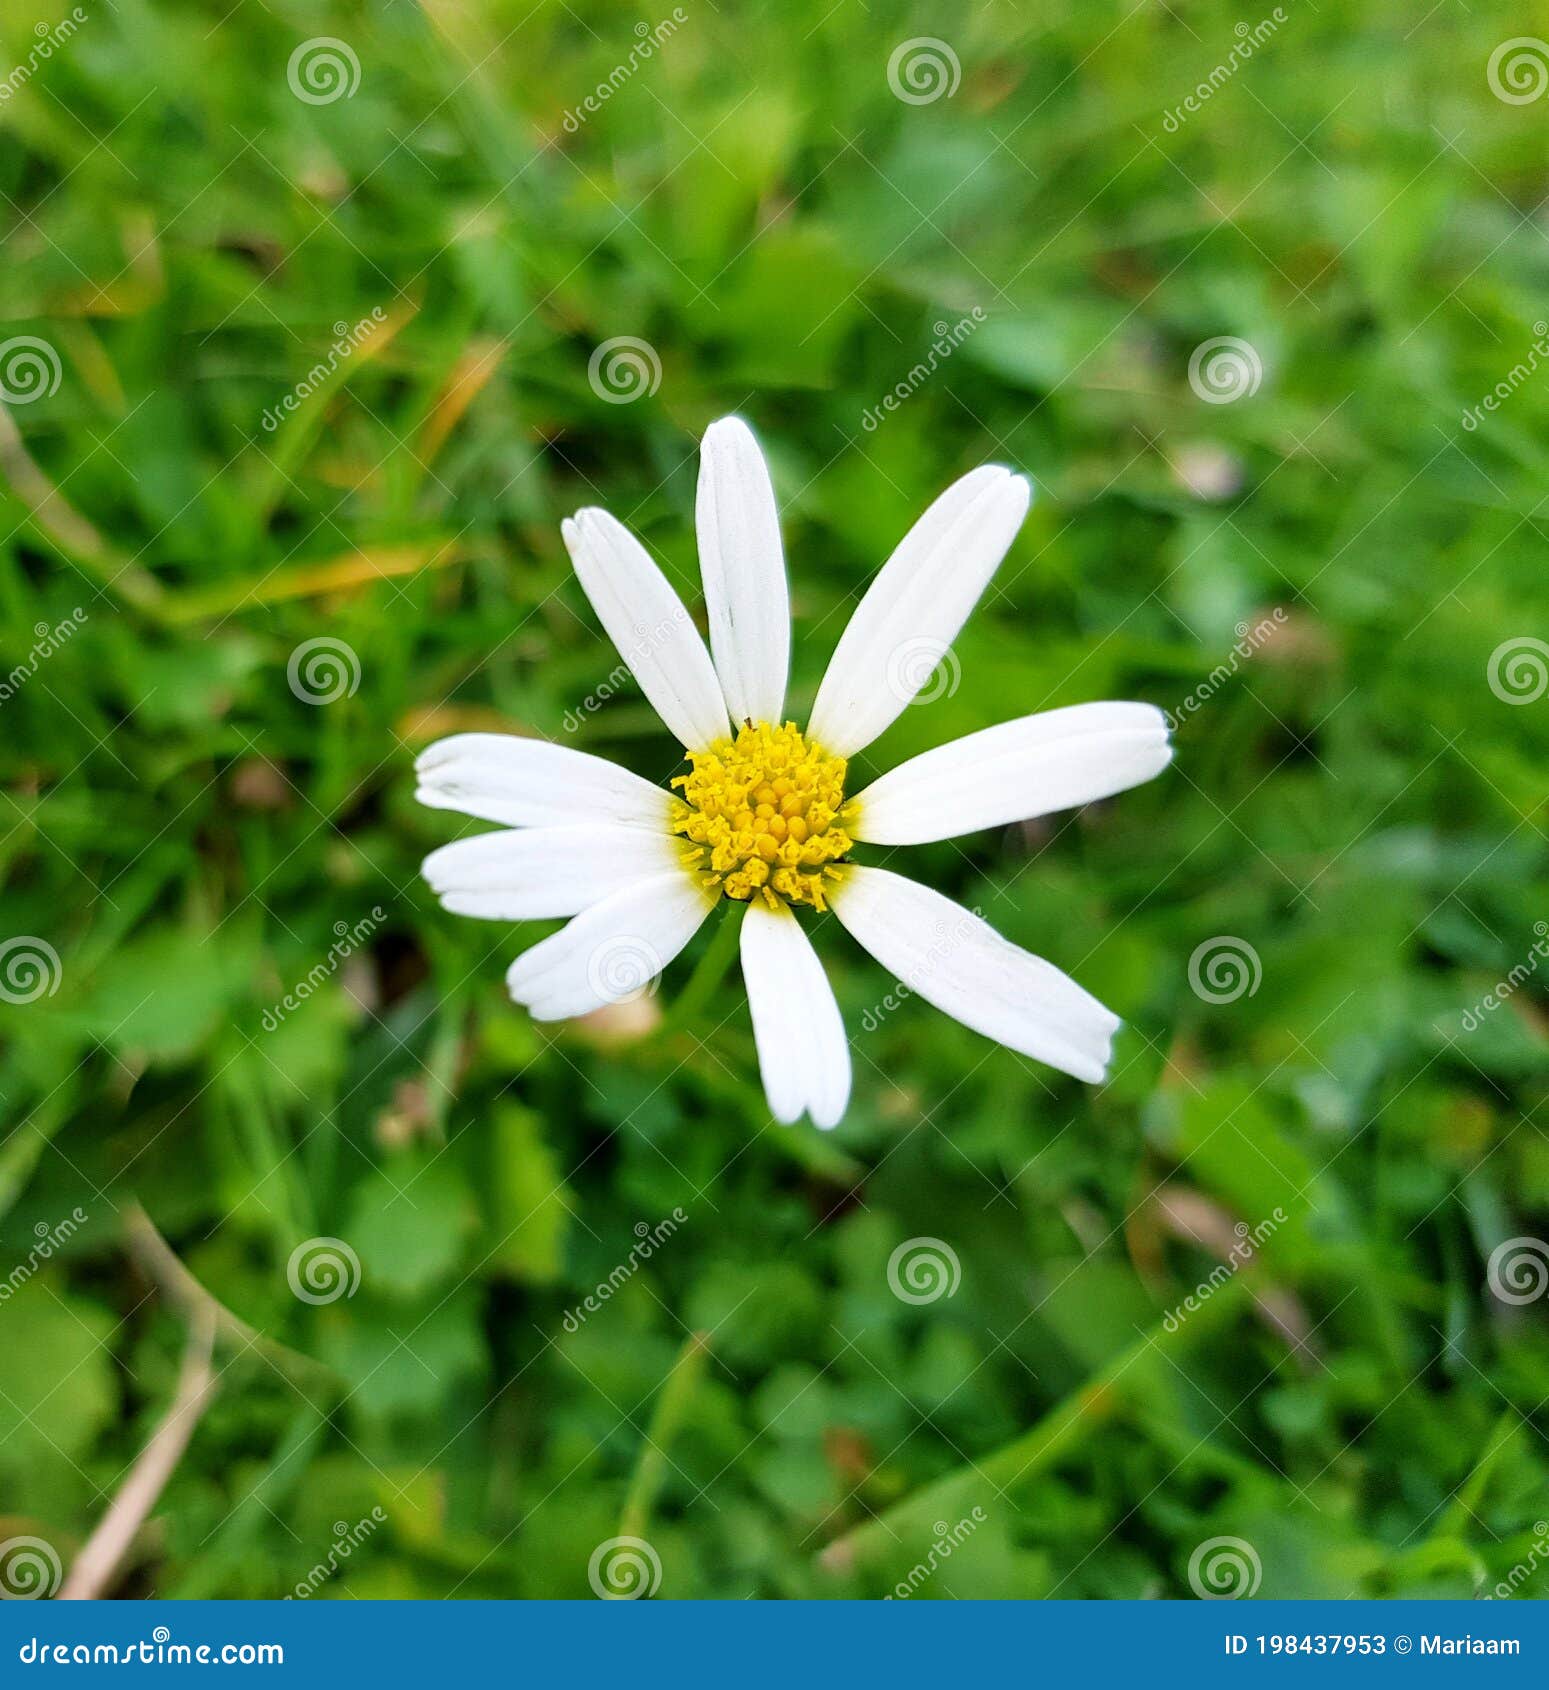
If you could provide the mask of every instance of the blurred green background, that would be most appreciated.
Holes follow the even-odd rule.
[[[676,11],[522,1],[47,4],[7,8],[0,107],[0,507],[3,1139],[0,1167],[0,1539],[42,1538],[67,1570],[216,1332],[213,1401],[107,1587],[126,1596],[589,1596],[608,1540],[641,1537],[647,1586],[670,1596],[1188,1596],[1222,1550],[1260,1596],[1547,1593],[1545,987],[1549,393],[1542,41],[1490,61],[1526,24],[1502,7],[1142,5],[928,7],[684,2]],[[559,519],[592,502],[632,523],[700,612],[692,528],[697,435],[734,409],[760,432],[781,498],[796,617],[793,711],[804,711],[855,596],[929,498],[977,463],[1005,461],[1036,479],[1036,507],[949,664],[864,762],[871,768],[1024,711],[1105,697],[1151,699],[1179,718],[1177,764],[1153,784],[1087,811],[912,852],[897,860],[1075,975],[1127,1019],[1112,1081],[1089,1090],[987,1043],[905,995],[827,919],[814,926],[857,1048],[854,1106],[832,1137],[769,1122],[738,985],[683,1026],[662,1025],[697,952],[670,968],[658,996],[585,1025],[539,1029],[504,997],[504,966],[540,933],[446,916],[418,882],[419,859],[469,825],[413,803],[412,755],[441,733],[485,726],[580,744],[665,779],[675,756],[569,576]],[[920,1301],[896,1294],[909,1244],[941,1273]]]

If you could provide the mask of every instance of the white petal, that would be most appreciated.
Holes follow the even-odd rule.
[[[822,965],[795,915],[784,905],[773,911],[761,902],[751,902],[740,930],[741,959],[764,1086],[771,1111],[781,1122],[794,1123],[805,1111],[819,1128],[833,1128],[842,1117],[848,1101],[851,1082],[850,1054],[838,1006]]]
[[[487,733],[462,733],[438,741],[425,750],[416,761],[419,801],[433,808],[447,809],[512,826],[543,826],[585,821],[666,830],[671,802],[667,791],[604,759],[547,741]]]
[[[429,854],[421,870],[447,910],[463,915],[511,921],[571,916],[636,881],[663,875],[681,867],[677,843],[664,831],[586,824],[493,832],[453,842]]]
[[[1172,755],[1165,718],[1152,705],[1105,701],[1039,713],[974,733],[915,757],[881,777],[856,797],[851,835],[867,842],[890,845],[913,844],[943,839],[1092,802],[1149,780],[1168,764]]]
[[[696,508],[696,525],[714,663],[732,721],[739,726],[745,721],[779,723],[783,712],[791,641],[789,599],[775,496],[766,462],[752,432],[739,417],[727,417],[713,424],[703,439]]]
[[[936,500],[903,539],[871,585],[839,641],[816,697],[808,732],[823,748],[849,757],[881,734],[913,699],[948,650],[1003,557],[1026,514],[1032,491],[1027,481],[999,466],[984,466],[959,480]]]
[[[508,969],[507,983],[511,996],[539,1020],[569,1018],[640,994],[687,944],[710,911],[714,899],[681,868],[623,888],[574,917],[565,927],[522,954]]]
[[[888,870],[851,866],[830,894],[831,908],[857,941],[912,991],[981,1034],[1083,1080],[1097,1082],[1105,1075],[1118,1018],[1056,967],[1006,940],[976,915],[942,895]]]
[[[728,725],[722,693],[708,652],[682,601],[640,542],[619,522],[601,509],[587,508],[562,524],[562,534],[577,574],[603,626],[646,696],[671,732],[691,751],[727,734]]]

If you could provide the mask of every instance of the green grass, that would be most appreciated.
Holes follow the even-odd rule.
[[[1,1006],[0,1244],[0,1536],[41,1535],[68,1565],[174,1396],[191,1289],[147,1240],[137,1203],[198,1286],[222,1304],[218,1396],[116,1579],[123,1594],[277,1596],[335,1557],[319,1595],[585,1596],[592,1551],[619,1532],[650,1540],[666,1597],[883,1594],[967,1520],[920,1596],[1176,1596],[1206,1539],[1249,1543],[1267,1595],[1468,1595],[1530,1564],[1519,1593],[1545,1595],[1545,1302],[1506,1303],[1486,1286],[1498,1245],[1549,1236],[1545,991],[1547,698],[1512,699],[1501,646],[1549,634],[1544,508],[1549,385],[1533,327],[1545,314],[1543,105],[1496,98],[1485,66],[1525,21],[1504,7],[1301,6],[1173,127],[1164,119],[1240,45],[1233,7],[699,6],[634,14],[591,3],[331,7],[119,0],[82,23],[0,103],[0,318],[58,360],[53,392],[0,408],[0,671],[0,937],[42,940],[52,993]],[[692,517],[698,433],[733,409],[761,433],[779,488],[797,619],[792,702],[804,710],[856,594],[931,496],[981,461],[1026,470],[1040,495],[933,704],[909,711],[865,760],[873,768],[1013,714],[1095,698],[1145,698],[1182,715],[1173,770],[1093,810],[910,852],[907,866],[1069,971],[1126,1018],[1114,1079],[1093,1091],[997,1048],[905,996],[827,919],[813,924],[856,1046],[855,1104],[831,1138],[769,1122],[739,986],[644,1038],[535,1027],[504,995],[505,964],[538,934],[446,916],[417,881],[418,861],[461,824],[413,803],[412,754],[441,732],[490,725],[579,743],[664,779],[675,754],[595,625],[559,544],[561,517],[600,502],[640,531],[697,609]],[[946,37],[962,67],[955,93],[914,105],[889,91],[889,55],[923,33]],[[888,1290],[889,1257],[911,1238],[944,1240],[961,1264],[956,1293],[916,1306]],[[308,1303],[287,1284],[292,1253],[311,1238],[346,1240],[362,1269],[354,1296]],[[286,81],[293,50],[327,33],[359,61],[354,94],[310,105]],[[1191,390],[1190,354],[1218,335],[1254,348],[1258,390],[1220,405]],[[595,348],[619,335],[650,343],[656,390],[612,404],[587,379]],[[310,706],[287,683],[293,653],[317,638],[350,648],[355,690]],[[1221,937],[1253,951],[1258,987],[1221,1003],[1190,989],[1190,957]],[[1184,1311],[1242,1225],[1264,1236],[1253,1262]],[[29,64],[31,11],[7,15],[0,66]],[[698,951],[669,969],[657,1006],[681,992]]]

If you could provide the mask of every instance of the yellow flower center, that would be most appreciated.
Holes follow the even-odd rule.
[[[821,911],[826,905],[825,886],[839,876],[838,865],[854,843],[842,825],[846,761],[807,741],[794,725],[751,724],[689,756],[690,772],[672,779],[682,796],[673,806],[671,830],[685,837],[688,864],[701,883],[732,899],[747,901],[759,895],[771,906],[806,903]]]

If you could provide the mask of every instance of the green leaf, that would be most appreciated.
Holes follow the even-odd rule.
[[[492,1235],[492,1263],[516,1279],[546,1284],[559,1277],[570,1219],[571,1199],[557,1158],[545,1140],[540,1117],[516,1103],[502,1103],[490,1122],[489,1222]]]
[[[454,1271],[475,1222],[474,1201],[460,1167],[447,1156],[420,1155],[393,1159],[356,1188],[343,1236],[360,1257],[362,1284],[379,1293],[418,1299]]]
[[[5,1293],[0,1310],[0,1467],[23,1472],[32,1461],[81,1456],[101,1429],[118,1410],[118,1389],[112,1354],[107,1345],[118,1323],[102,1308],[54,1285],[54,1275],[33,1274],[19,1279],[15,1272],[0,1287]]]

